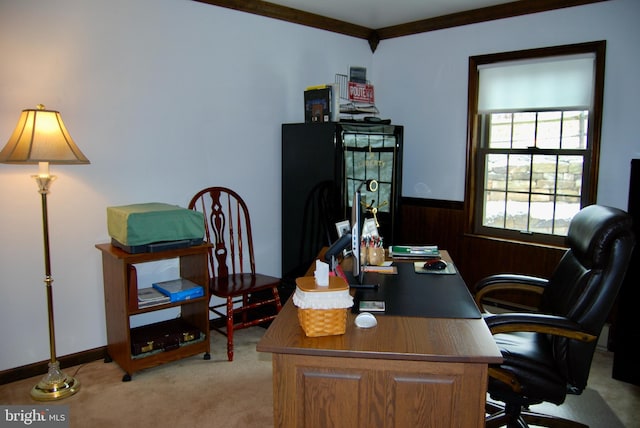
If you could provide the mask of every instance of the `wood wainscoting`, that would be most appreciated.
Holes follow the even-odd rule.
[[[465,232],[466,215],[463,202],[432,200],[412,198],[402,198],[400,212],[400,230],[398,244],[415,245],[436,245],[448,251],[470,290],[472,291],[476,282],[488,275],[498,273],[519,273],[543,277],[549,277],[565,251],[565,248],[537,245],[473,235]],[[527,297],[510,295],[501,297],[510,302],[533,306],[536,302]]]

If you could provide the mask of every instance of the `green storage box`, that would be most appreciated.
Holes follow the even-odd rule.
[[[173,205],[154,202],[119,206],[107,207],[107,214],[108,232],[112,240],[112,244],[130,253],[150,252],[185,247],[202,243],[204,236],[204,219],[202,213]]]

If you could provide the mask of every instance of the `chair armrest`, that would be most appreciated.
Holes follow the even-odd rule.
[[[597,337],[583,331],[580,325],[568,319],[559,316],[530,313],[506,313],[487,316],[484,318],[492,334],[508,333],[513,332],[536,332],[565,337],[578,340],[584,342],[593,342]],[[507,385],[515,392],[521,392],[522,387],[517,377],[511,372],[500,367],[493,367],[489,366],[488,375],[493,378]]]
[[[573,321],[563,317],[543,314],[521,313],[507,313],[505,314],[498,314],[485,317],[485,320],[492,334],[515,332],[536,332],[559,336],[577,340],[584,342],[590,342],[596,340],[597,336],[584,332],[579,324]]]
[[[496,274],[484,278],[475,284],[475,292],[474,299],[478,308],[484,311],[483,302],[486,297],[492,294],[502,291],[518,291],[540,295],[543,293],[548,281],[547,279],[531,276],[516,274]]]

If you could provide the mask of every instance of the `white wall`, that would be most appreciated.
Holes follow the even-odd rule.
[[[637,103],[640,98],[640,85],[637,72],[640,68],[640,27],[636,24],[640,13],[640,3],[636,0],[615,0],[584,6],[472,25],[382,41],[373,58],[373,76],[381,116],[392,118],[397,123],[405,125],[405,141],[403,183],[403,196],[464,201],[466,157],[468,57],[476,55],[601,40],[607,40],[604,109],[598,199],[598,203],[627,208],[630,159],[640,156],[640,139],[638,135]]]
[[[186,0],[10,0],[0,2],[0,144],[4,146],[17,122],[20,111],[40,103],[60,111],[73,138],[92,163],[84,166],[51,166],[52,172],[58,176],[49,196],[49,207],[57,346],[59,356],[106,345],[101,258],[94,244],[107,241],[106,206],[154,201],[186,205],[195,192],[208,185],[228,185],[243,195],[251,210],[258,269],[277,276],[280,272],[280,124],[303,121],[303,90],[308,85],[331,82],[336,72],[345,73],[351,63],[371,67],[371,53],[366,41]],[[0,339],[0,371],[49,358],[46,302],[44,284],[40,196],[30,174],[37,172],[37,166],[0,165]]]
[[[373,56],[366,41],[186,0],[5,0],[0,3],[0,145],[9,138],[22,108],[32,108],[39,103],[60,110],[74,140],[93,163],[85,166],[51,166],[57,177],[49,198],[57,346],[59,356],[106,345],[101,259],[93,244],[107,241],[105,209],[110,205],[155,201],[186,205],[191,195],[205,185],[229,185],[244,195],[252,211],[258,268],[266,273],[280,274],[280,123],[303,121],[302,92],[307,85],[332,81],[335,73],[345,73],[350,64],[369,67],[381,115],[405,126],[404,195],[462,201],[464,193],[467,63],[469,55],[603,39],[608,40],[602,155],[599,202],[626,207],[629,159],[640,154],[632,102],[640,98],[638,82],[640,31],[632,20],[640,14],[637,0],[620,0],[383,41]],[[0,371],[48,359],[47,316],[43,281],[42,238],[39,195],[30,176],[38,167],[0,165],[0,340]]]

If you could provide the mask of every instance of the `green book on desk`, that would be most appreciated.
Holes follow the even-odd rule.
[[[440,252],[437,246],[389,246],[389,255],[393,258],[415,259],[436,258],[440,258]]]

